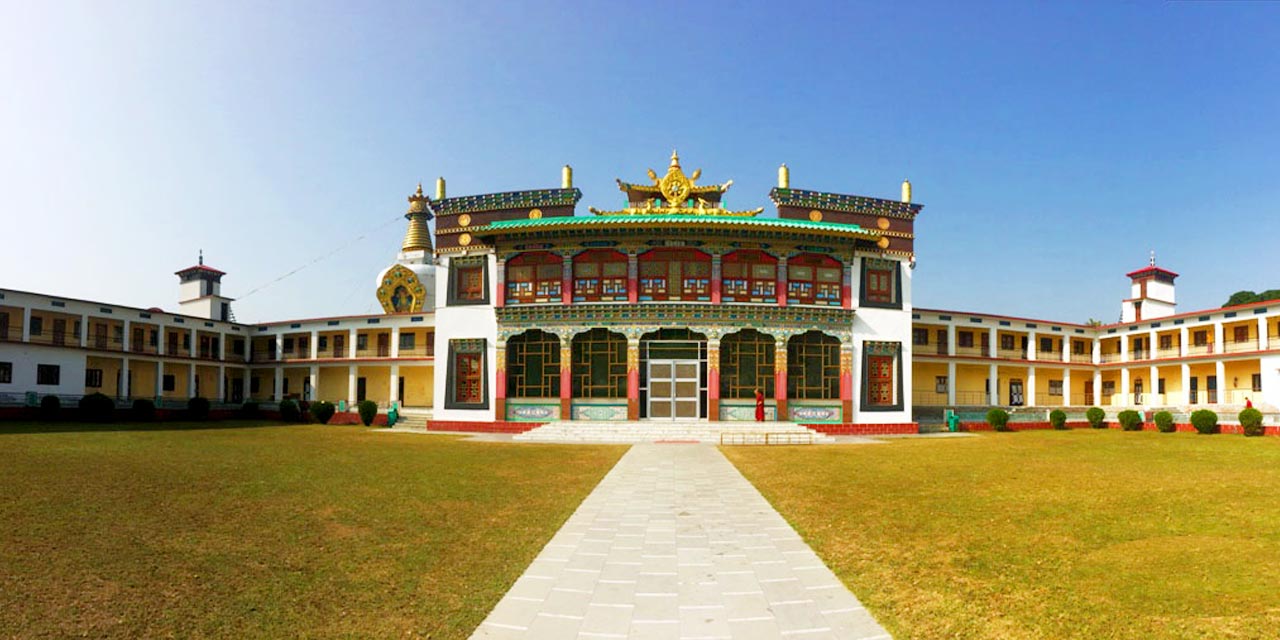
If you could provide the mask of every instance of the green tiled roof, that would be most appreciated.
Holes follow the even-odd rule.
[[[769,193],[771,200],[777,205],[876,215],[887,215],[913,217],[919,213],[923,205],[877,198],[794,189],[774,188]]]
[[[578,188],[527,190],[446,198],[431,204],[436,214],[456,214],[509,209],[561,206],[574,206],[583,195]]]
[[[794,219],[763,218],[728,216],[700,215],[661,214],[654,215],[579,216],[505,220],[492,222],[486,227],[477,228],[475,232],[516,230],[557,227],[665,226],[707,225],[770,229],[785,229],[832,232],[876,236],[878,232],[854,224],[850,224]]]

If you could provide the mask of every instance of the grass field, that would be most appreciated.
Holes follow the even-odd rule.
[[[1279,638],[1280,628],[1280,439],[1079,430],[985,435],[961,439],[906,439],[878,445],[777,448],[728,448],[724,451],[897,638]]]
[[[32,425],[0,428],[0,637],[430,637],[436,640],[467,637],[546,542],[626,449],[619,447],[565,447],[464,442],[450,437],[388,434],[357,427],[271,426],[237,428],[31,433]]]

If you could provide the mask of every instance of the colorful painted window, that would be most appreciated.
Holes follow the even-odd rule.
[[[546,252],[524,253],[507,261],[506,266],[506,304],[517,304],[561,302],[563,268],[563,258]]]
[[[752,250],[741,250],[727,254],[722,258],[721,271],[721,294],[723,302],[777,303],[777,259],[762,251]]]
[[[840,344],[838,338],[816,331],[810,331],[791,338],[788,343],[787,368],[788,397],[795,399],[839,399],[839,392],[840,359],[839,354]]]
[[[789,260],[787,270],[787,295],[789,303],[834,306],[842,306],[842,263],[830,257],[813,254],[802,254]]]
[[[863,344],[862,391],[863,410],[880,411],[900,409],[903,405],[901,371],[901,344],[896,342],[876,342],[868,341]]]
[[[572,395],[576,398],[626,398],[627,366],[626,358],[627,344],[625,336],[601,328],[597,328],[577,335],[573,338],[571,352],[572,374]]]
[[[866,257],[861,260],[862,268],[861,304],[870,306],[897,307],[901,305],[898,294],[897,276],[900,264],[895,260]]]
[[[890,356],[868,356],[868,403],[875,406],[890,406],[894,404],[893,392],[894,388],[893,377],[894,358]]]
[[[508,398],[559,398],[560,352],[560,340],[558,336],[534,329],[513,337],[507,341],[506,354],[507,361],[506,376]]]
[[[487,258],[482,256],[452,258],[449,263],[449,274],[447,294],[448,305],[486,304],[489,300],[487,268]]]
[[[767,398],[774,397],[775,381],[775,341],[773,337],[751,329],[746,329],[723,337],[720,344],[720,375],[721,397],[727,399],[754,399],[756,388]]]
[[[698,250],[684,249],[655,249],[640,255],[639,260],[639,299],[647,301],[677,300],[688,301],[710,301],[711,260],[709,255]]]
[[[455,369],[454,402],[460,404],[477,404],[483,402],[483,354],[475,353],[457,353],[455,359]]]
[[[573,296],[575,301],[586,302],[609,301],[626,301],[628,297],[628,260],[625,254],[612,250],[590,250],[577,255],[573,260]]]

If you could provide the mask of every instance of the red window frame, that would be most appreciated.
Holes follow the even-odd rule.
[[[462,300],[484,300],[484,265],[479,265],[461,267],[457,269],[457,299]]]
[[[710,301],[711,265],[711,256],[697,249],[672,248],[652,249],[639,256],[639,299],[646,301]]]
[[[454,380],[454,401],[458,404],[478,404],[483,402],[483,353],[456,353],[455,357]]]
[[[893,271],[883,269],[867,269],[865,275],[865,283],[866,301],[871,302],[892,304],[894,300],[893,289]]]
[[[843,306],[843,263],[831,257],[813,254],[800,254],[788,262],[788,272],[787,295],[789,303],[831,306]]]
[[[573,298],[575,302],[628,301],[628,260],[627,255],[614,250],[602,249],[583,252],[573,258]]]
[[[893,382],[894,374],[894,356],[867,356],[868,378],[868,404],[875,406],[894,406],[894,386]]]
[[[724,255],[721,262],[721,302],[742,302],[777,303],[777,258],[759,250],[740,250]]]
[[[518,255],[506,262],[505,273],[506,303],[511,304],[525,304],[559,302],[561,298],[563,271],[563,258],[547,252],[532,252]]]

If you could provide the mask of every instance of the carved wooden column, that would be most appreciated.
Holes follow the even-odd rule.
[[[707,346],[708,366],[707,404],[708,410],[707,415],[709,421],[719,421],[720,393],[720,337],[718,333],[708,334]]]
[[[782,255],[778,257],[777,266],[777,305],[781,307],[787,306],[787,302],[788,276],[787,271],[788,255]]]
[[[506,374],[507,359],[506,354],[506,346],[507,336],[499,335],[495,344],[495,360],[494,364],[495,376],[494,393],[495,421],[503,421],[507,420],[506,411],[507,385]]]
[[[573,256],[567,252],[562,255],[562,279],[561,286],[562,304],[567,305],[571,305],[573,298]]]
[[[844,266],[842,270],[842,288],[841,292],[842,300],[842,307],[846,309],[851,309],[854,307],[853,292],[853,283],[857,273],[857,263],[856,258],[850,257],[848,261]]]
[[[626,366],[627,377],[627,414],[628,420],[639,420],[639,353],[640,341],[639,334],[631,335],[630,332],[627,336]]]
[[[774,371],[775,381],[775,399],[777,410],[776,420],[783,421],[788,419],[787,406],[787,372],[788,360],[787,345],[789,336],[785,334],[776,334]]]
[[[720,304],[722,295],[721,283],[722,285],[722,256],[718,253],[714,253],[711,258],[711,270],[710,295],[712,304]]]
[[[572,400],[572,379],[571,375],[572,359],[572,334],[568,332],[560,333],[560,394],[561,420],[572,420],[571,408]]]
[[[501,308],[505,306],[506,289],[505,284],[505,257],[497,257],[495,271],[496,288],[495,297],[495,308]]]
[[[628,303],[635,304],[638,302],[638,294],[639,290],[638,279],[638,254],[634,252],[627,252],[628,267],[627,272]]]
[[[845,423],[853,423],[853,372],[854,346],[852,337],[841,339],[840,352],[840,385],[839,390],[842,414],[841,421]]]

